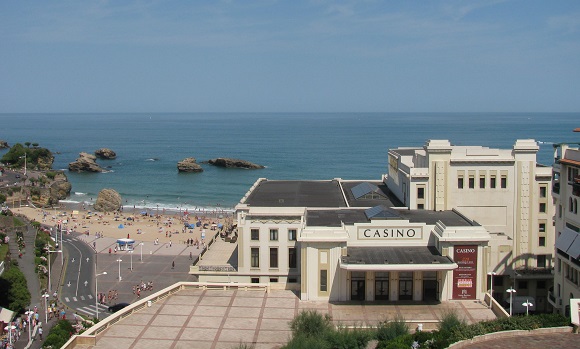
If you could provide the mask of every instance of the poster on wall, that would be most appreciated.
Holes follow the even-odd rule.
[[[459,245],[454,247],[454,255],[453,259],[458,266],[458,268],[453,271],[453,299],[476,299],[477,262],[477,245]]]

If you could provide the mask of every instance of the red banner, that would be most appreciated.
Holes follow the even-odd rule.
[[[459,267],[453,271],[453,299],[476,299],[477,264],[477,245],[460,245],[458,246],[454,246],[454,254],[453,258]]]

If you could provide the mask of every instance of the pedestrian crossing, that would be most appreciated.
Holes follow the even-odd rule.
[[[74,309],[80,313],[91,316],[96,316],[96,309],[94,305],[90,305],[92,306],[78,307]],[[101,313],[105,312],[109,309],[107,305],[98,304],[98,309],[100,314]]]
[[[93,296],[89,294],[85,297],[86,296],[82,295],[78,298],[76,297],[72,297],[72,301],[76,302],[77,301],[78,301],[80,297],[80,300],[83,301],[87,299],[92,300],[93,298]],[[67,297],[64,297],[64,299],[67,303],[71,302],[71,298]]]

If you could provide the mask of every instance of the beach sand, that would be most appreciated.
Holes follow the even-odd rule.
[[[160,244],[171,242],[177,244],[185,243],[188,238],[201,241],[204,231],[206,240],[217,234],[217,224],[222,224],[226,230],[232,223],[231,214],[218,214],[212,213],[212,216],[207,216],[201,213],[195,213],[184,215],[177,212],[168,212],[150,216],[141,215],[139,211],[123,212],[118,214],[94,212],[90,213],[86,210],[74,210],[70,208],[62,208],[55,210],[46,210],[30,207],[12,208],[14,214],[22,214],[31,220],[35,220],[46,226],[56,226],[59,220],[62,222],[67,221],[65,227],[79,233],[86,233],[90,236],[94,236],[98,233],[102,236],[116,239],[127,238],[133,239],[138,242],[143,241],[152,242],[158,239]],[[202,220],[202,225],[193,229],[185,229],[184,220],[193,225],[197,220]]]

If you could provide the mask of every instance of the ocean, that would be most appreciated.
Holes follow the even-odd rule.
[[[66,201],[70,203],[82,202],[91,203],[102,188],[112,188],[120,193],[127,207],[179,209],[232,209],[258,178],[294,180],[303,179],[317,180],[334,178],[379,180],[387,170],[387,150],[397,147],[422,147],[428,139],[449,139],[453,145],[480,145],[490,147],[511,148],[517,139],[530,138],[541,142],[538,162],[550,166],[553,161],[553,142],[580,142],[580,135],[571,131],[579,125],[580,113],[172,113],[112,114],[0,114],[0,138],[11,145],[28,141],[49,149],[56,155],[53,169],[64,169],[72,185],[72,194]],[[194,157],[199,162],[218,157],[241,158],[267,167],[259,170],[225,169],[203,164],[204,173],[177,173],[177,162],[187,157]],[[97,160],[100,165],[109,169],[107,173],[72,173],[67,170],[69,163],[75,160],[80,152],[92,153],[103,146],[117,152],[116,160]],[[0,157],[7,151],[0,149]]]

